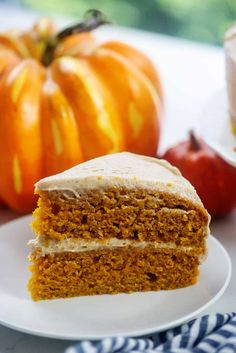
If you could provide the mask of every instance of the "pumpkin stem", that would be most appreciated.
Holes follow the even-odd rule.
[[[48,66],[51,62],[53,59],[54,52],[59,42],[66,37],[76,33],[88,32],[93,30],[104,24],[106,24],[110,23],[110,22],[106,20],[106,18],[104,14],[98,10],[92,9],[91,9],[87,11],[86,12],[84,16],[84,21],[75,25],[73,25],[64,29],[57,34],[49,40],[47,44],[44,52],[42,56],[42,61],[43,65]]]
[[[190,130],[189,133],[190,145],[190,149],[195,151],[199,151],[202,147],[200,142],[198,138],[195,135],[194,131],[192,130]]]

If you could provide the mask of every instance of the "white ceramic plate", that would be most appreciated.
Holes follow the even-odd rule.
[[[99,339],[105,337],[117,335],[132,336],[143,335],[173,327],[195,316],[211,304],[223,294],[229,282],[231,274],[231,264],[228,254],[219,242],[211,236],[209,240],[209,255],[207,260],[201,267],[200,279],[198,284],[187,288],[178,290],[129,294],[95,296],[87,297],[81,297],[69,299],[34,302],[31,300],[26,288],[29,277],[27,257],[28,251],[26,244],[33,236],[29,226],[31,219],[30,215],[0,226],[0,323],[11,328],[36,335],[64,339]]]
[[[204,139],[208,145],[214,149],[223,159],[234,166],[236,166],[236,138],[233,134],[228,111],[228,105],[226,92],[226,88],[224,89],[222,88],[211,97],[204,110],[200,122],[200,126],[199,130],[200,134]]]

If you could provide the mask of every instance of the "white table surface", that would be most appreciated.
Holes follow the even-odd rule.
[[[224,58],[222,49],[206,45],[194,43],[146,32],[116,27],[102,28],[96,32],[101,39],[120,39],[138,47],[150,56],[161,72],[163,80],[165,95],[166,114],[160,149],[163,151],[166,147],[186,137],[189,128],[196,127],[205,104],[212,94],[224,85]],[[220,240],[230,254],[233,266],[233,272],[231,282],[223,297],[207,310],[207,313],[236,311],[236,210],[229,217],[223,220],[212,222],[211,227],[212,234]],[[0,353],[62,353],[70,343],[65,341],[41,338],[17,332],[0,325]],[[20,12],[15,9],[0,5],[0,30],[14,26],[28,27],[38,15],[27,12]],[[0,212],[0,223],[6,222],[16,217],[16,215],[3,208]],[[60,18],[60,23],[65,23],[69,21]]]

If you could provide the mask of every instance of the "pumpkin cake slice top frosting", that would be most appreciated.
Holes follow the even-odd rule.
[[[90,189],[111,187],[125,187],[132,188],[141,187],[149,189],[159,189],[159,191],[167,192],[173,194],[178,193],[181,197],[198,204],[202,206],[201,201],[192,185],[182,176],[178,169],[169,164],[167,161],[126,152],[122,152],[101,157],[88,161],[56,175],[45,178],[36,183],[36,190],[43,190],[47,191],[58,190],[68,190],[72,192],[77,196],[77,192],[81,194],[84,188],[86,190]]]

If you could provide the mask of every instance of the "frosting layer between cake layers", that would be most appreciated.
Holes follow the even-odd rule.
[[[124,248],[129,246],[142,249],[146,247],[151,247],[157,249],[177,249],[183,251],[190,251],[195,248],[188,246],[178,246],[175,244],[170,242],[166,243],[155,242],[151,241],[139,241],[123,239],[119,239],[114,237],[104,241],[93,240],[73,239],[66,239],[58,241],[53,239],[46,239],[42,236],[28,242],[30,247],[31,247],[33,251],[39,251],[41,256],[58,253],[65,252],[82,252],[103,249]]]

